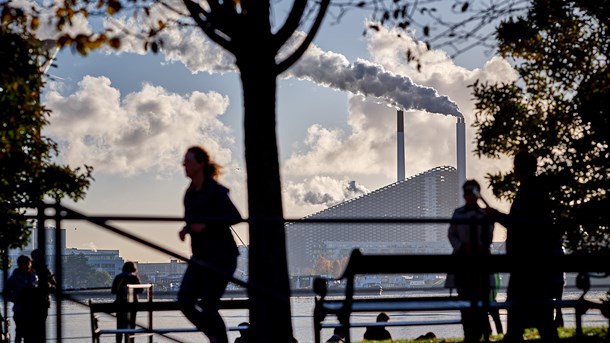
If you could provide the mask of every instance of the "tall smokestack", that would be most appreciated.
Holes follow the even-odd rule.
[[[402,110],[398,110],[397,113],[397,181],[405,180],[405,165],[404,130],[404,115]]]
[[[462,186],[466,179],[466,167],[465,144],[465,123],[463,117],[458,117],[456,125],[456,150],[457,162],[456,166],[458,178],[458,199],[462,199]]]

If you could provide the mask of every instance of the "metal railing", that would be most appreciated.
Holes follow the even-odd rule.
[[[156,244],[144,238],[128,232],[115,225],[111,225],[108,221],[149,222],[184,222],[184,217],[156,216],[89,216],[64,206],[59,202],[48,203],[42,202],[36,206],[31,208],[36,209],[36,214],[25,214],[26,219],[36,219],[38,236],[37,241],[39,252],[42,258],[46,258],[47,254],[46,248],[47,242],[45,223],[49,221],[53,222],[55,227],[54,248],[57,253],[62,250],[61,230],[64,222],[74,220],[83,220],[123,237],[133,242],[140,244],[181,261],[191,261],[191,263],[200,263],[203,267],[215,270],[214,266],[207,264],[202,261],[195,260]],[[429,224],[448,224],[453,221],[448,218],[330,218],[322,219],[308,218],[298,219],[266,218],[265,222],[302,223],[378,223]],[[54,262],[57,285],[57,290],[55,294],[56,302],[56,338],[58,342],[62,342],[62,300],[72,300],[68,293],[63,289],[63,259],[61,254],[56,253]],[[232,275],[226,275],[232,282],[248,290],[256,289],[260,291],[265,291],[247,281],[237,278]],[[209,221],[220,220],[219,218],[205,218]],[[4,275],[6,280],[7,271],[5,263]],[[149,322],[152,328],[152,313]],[[45,284],[45,280],[41,280],[41,284]],[[5,301],[5,316],[6,314],[6,299]]]

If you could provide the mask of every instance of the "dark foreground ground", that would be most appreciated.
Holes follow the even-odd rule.
[[[606,337],[596,336],[586,336],[579,338],[574,337],[564,338],[560,338],[560,343],[609,343],[610,339]],[[439,338],[441,339],[421,340],[395,340],[394,343],[458,343],[463,342],[462,339],[447,339]],[[541,339],[528,339],[524,342],[537,342],[542,343]],[[500,343],[502,342],[501,338],[496,340],[492,340],[491,342],[496,342]],[[372,343],[370,340],[365,343]]]
[[[584,328],[583,331],[584,335],[581,337],[575,337],[575,329],[567,329],[563,328],[559,330],[560,339],[560,343],[610,343],[610,337],[608,334],[608,327],[596,327],[592,328]],[[463,342],[463,338],[434,338],[436,339],[412,340],[394,340],[394,343],[458,343]],[[536,331],[534,330],[526,332],[525,337],[525,342],[538,342],[542,343]],[[502,335],[492,337],[492,342],[502,342]]]

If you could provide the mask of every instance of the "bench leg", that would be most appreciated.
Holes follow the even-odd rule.
[[[583,336],[582,321],[582,317],[586,311],[586,310],[580,307],[576,307],[575,310],[576,321],[576,325],[575,336],[578,338],[582,338]]]
[[[349,324],[344,326],[345,336],[345,343],[351,343],[351,337],[350,328]]]
[[[100,343],[100,336],[97,332],[99,329],[99,320],[97,316],[98,315],[93,315],[92,322],[92,343]]]
[[[316,327],[314,328],[315,342],[316,343],[321,343],[321,327],[320,329],[319,325],[315,325]]]

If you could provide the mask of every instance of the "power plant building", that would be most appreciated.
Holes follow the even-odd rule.
[[[292,275],[306,275],[313,270],[317,259],[340,260],[348,256],[354,248],[359,248],[365,253],[441,254],[450,253],[451,249],[447,236],[448,223],[441,220],[448,220],[460,202],[457,169],[450,166],[441,166],[399,181],[356,198],[344,202],[304,218],[304,220],[313,219],[312,222],[295,222],[286,224],[286,232],[289,270]],[[428,223],[405,222],[400,219],[433,219]],[[377,218],[387,222],[374,222]],[[365,222],[355,222],[362,218]]]
[[[356,198],[351,199],[304,218],[305,222],[286,223],[286,235],[289,271],[291,275],[309,275],[315,271],[316,261],[322,258],[328,261],[340,261],[348,257],[353,249],[358,248],[365,253],[386,254],[449,254],[452,250],[447,235],[448,221],[457,207],[461,205],[461,187],[466,178],[465,137],[465,123],[463,117],[458,117],[456,123],[456,167],[448,166],[440,166],[405,179],[404,119],[402,110],[397,110],[397,182]],[[414,222],[427,218],[429,222]],[[374,220],[386,220],[382,222]]]

